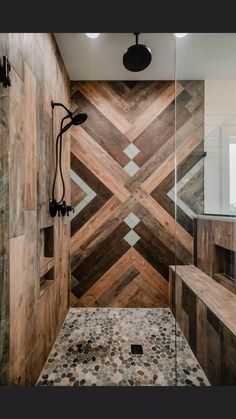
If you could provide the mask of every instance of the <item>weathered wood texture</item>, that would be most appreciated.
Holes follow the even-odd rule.
[[[9,194],[9,175],[8,164],[9,141],[8,118],[9,96],[9,88],[5,88],[1,83],[0,88],[0,385],[5,383],[7,380],[9,361],[9,215],[9,202],[8,198]],[[0,33],[0,59],[3,55],[7,55],[8,47],[8,34],[4,33]]]
[[[54,39],[51,34],[9,33],[7,54],[12,65],[11,78],[11,86],[8,90],[9,98],[7,113],[9,134],[7,139],[9,143],[8,157],[9,165],[9,217],[8,221],[10,238],[10,274],[8,280],[10,296],[10,335],[9,367],[6,382],[12,385],[31,385],[35,383],[64,320],[69,306],[69,226],[67,217],[52,219],[49,215],[48,207],[53,173],[55,139],[63,112],[59,109],[55,110],[53,122],[54,139],[52,135],[52,120],[51,99],[69,105],[69,81]],[[40,294],[40,256],[42,262],[42,230],[50,226],[54,228],[54,279],[50,287]],[[70,152],[69,136],[67,132],[63,144],[63,169],[65,174],[67,187],[67,202],[70,200],[69,160]]]
[[[175,267],[170,267],[170,295],[171,309],[179,325],[210,382],[214,385],[236,385],[236,296],[193,265],[187,266],[177,266],[175,271]]]
[[[72,278],[71,304],[81,306],[154,307],[164,307],[168,305],[168,266],[175,263],[175,250],[178,263],[191,263],[193,251],[193,223],[191,218],[182,208],[178,206],[178,222],[176,226],[173,191],[175,179],[175,146],[174,142],[175,114],[175,90],[178,96],[177,107],[178,140],[177,149],[178,166],[177,170],[178,182],[189,172],[189,179],[181,193],[181,201],[193,211],[192,197],[199,202],[203,199],[203,176],[192,178],[190,170],[202,159],[203,141],[203,93],[204,83],[200,81],[176,83],[170,81],[132,82],[75,82],[71,82],[72,108],[88,113],[88,119],[82,126],[72,128],[71,153],[72,201],[75,206],[75,215],[71,222]],[[137,217],[133,224],[126,223],[130,213]],[[126,238],[128,233],[134,240],[127,243]],[[175,242],[176,230],[177,234],[176,247]]]
[[[236,222],[233,220],[223,220],[212,217],[211,219],[197,218],[194,221],[194,246],[195,250],[194,255],[194,263],[197,267],[217,281],[232,292],[236,294]]]

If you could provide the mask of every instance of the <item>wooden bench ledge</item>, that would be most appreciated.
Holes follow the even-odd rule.
[[[235,336],[236,334],[236,295],[232,293],[209,276],[204,273],[193,265],[180,265],[176,266],[170,266],[170,270],[177,273],[177,275],[203,302],[219,319]]]

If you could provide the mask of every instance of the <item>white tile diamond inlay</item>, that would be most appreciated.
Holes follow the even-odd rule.
[[[135,162],[131,161],[124,167],[124,169],[128,174],[128,175],[132,176],[136,174],[138,172],[139,168],[137,164]]]
[[[140,220],[135,214],[131,212],[124,220],[124,221],[132,230],[140,221]]]
[[[86,193],[86,195],[82,201],[78,203],[74,209],[74,214],[72,211],[70,214],[70,218],[71,220],[79,214],[96,196],[96,193],[76,174],[72,169],[70,172],[70,176],[73,181]]]
[[[123,151],[130,159],[132,159],[141,151],[132,143],[128,145]]]
[[[88,193],[93,192],[91,188],[72,170],[70,170],[70,176],[73,181],[87,194],[90,194]]]
[[[134,246],[138,241],[140,238],[140,237],[135,231],[131,230],[124,238],[129,245],[130,243],[130,246]]]

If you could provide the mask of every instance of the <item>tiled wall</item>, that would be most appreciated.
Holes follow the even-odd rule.
[[[72,128],[71,157],[71,176],[72,198],[75,209],[71,223],[72,277],[71,302],[75,306],[152,307],[164,307],[168,305],[168,267],[175,262],[175,252],[177,248],[177,258],[179,263],[191,263],[193,251],[193,215],[202,213],[203,201],[203,173],[202,166],[203,142],[203,101],[204,81],[182,81],[176,84],[172,81],[89,81],[87,82],[72,82],[71,87],[72,106],[88,114],[88,120],[79,127]],[[178,166],[177,171],[178,190],[177,215],[177,247],[175,245],[176,232],[174,195],[175,177],[175,95],[177,91],[177,128],[178,142],[176,146]]]
[[[0,83],[0,384],[6,382],[8,374],[9,356],[9,228],[8,230],[9,222],[9,198],[8,200],[9,191],[8,154],[9,147],[8,120],[8,115],[9,97],[8,90]],[[0,33],[0,57],[7,54],[8,48],[8,35],[4,33]]]
[[[69,104],[69,80],[52,34],[8,33],[6,37],[6,52],[12,65],[11,78],[11,86],[3,91],[9,98],[5,109],[7,120],[7,146],[4,156],[4,163],[9,162],[6,175],[9,182],[9,189],[5,188],[4,192],[8,200],[9,214],[5,228],[9,233],[9,249],[8,260],[10,271],[5,281],[5,294],[1,294],[2,307],[8,310],[5,320],[5,344],[3,354],[5,361],[4,372],[1,376],[3,384],[24,385],[34,384],[44,364],[63,322],[69,307],[69,226],[68,219],[51,219],[48,209],[53,175],[54,147],[55,136],[58,131],[63,112],[57,109],[54,115],[53,124],[54,136],[52,136],[52,117],[51,100]],[[40,284],[41,253],[40,240],[40,231],[50,226],[54,232],[54,268],[54,276],[49,287],[42,294]],[[69,138],[68,134],[64,136],[63,149],[63,168],[66,179],[67,191],[67,199],[69,203]],[[1,309],[1,331],[3,317]]]

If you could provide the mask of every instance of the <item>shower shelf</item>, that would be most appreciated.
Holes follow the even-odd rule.
[[[54,267],[54,257],[41,257],[40,260],[40,278],[44,276],[50,269]]]
[[[40,273],[40,288],[39,295],[41,296],[49,287],[54,281],[54,262],[53,260],[51,264],[49,263],[46,265],[45,266]]]
[[[224,273],[215,273],[213,276],[214,279],[219,283],[224,286],[232,292],[236,294],[236,287],[235,278],[231,277],[228,275]]]
[[[40,286],[40,298],[44,293],[50,286],[53,282],[54,281],[49,280],[45,280]]]
[[[215,244],[214,249],[214,256],[213,273],[213,277],[216,281],[235,294],[236,292],[236,280],[235,276],[236,266],[236,252],[230,249]]]

